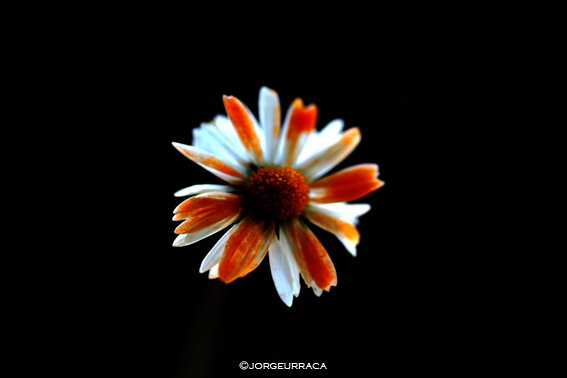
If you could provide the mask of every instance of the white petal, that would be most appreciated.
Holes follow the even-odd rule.
[[[249,156],[230,120],[224,116],[219,115],[215,117],[214,122],[215,126],[219,129],[220,133],[229,143],[233,152],[237,154],[242,159],[249,161]]]
[[[320,151],[318,143],[318,135],[316,132],[312,132],[308,137],[302,150],[298,157],[294,166],[298,166],[302,164],[305,160],[312,156],[316,153]]]
[[[189,196],[198,194],[214,192],[232,192],[238,190],[234,186],[224,185],[201,184],[203,185],[195,185],[182,189],[178,191],[173,195],[176,197]]]
[[[319,136],[322,140],[329,140],[329,144],[333,143],[336,139],[340,138],[340,136],[344,126],[344,121],[341,119],[337,119],[332,121],[328,124],[320,131]]]
[[[297,166],[303,162],[315,154],[327,148],[334,143],[340,138],[344,123],[341,119],[336,119],[328,124],[319,132],[315,132],[311,134],[304,147],[297,161]]]
[[[269,258],[272,277],[278,293],[283,302],[289,307],[292,305],[294,292],[293,285],[293,277],[291,267],[284,249],[286,248],[275,236],[269,248]]]
[[[234,147],[232,142],[229,141],[220,131],[215,125],[204,123],[201,127],[193,130],[194,145],[199,148],[232,163],[247,167],[249,162],[246,157],[242,157]]]
[[[308,183],[312,182],[333,168],[348,156],[356,147],[360,141],[360,133],[358,128],[351,128],[342,134],[340,138],[325,149],[318,152],[313,155],[300,164],[297,165],[296,169],[302,172]]]
[[[234,230],[235,226],[234,225],[231,229],[226,232],[223,236],[213,247],[206,256],[202,262],[199,272],[201,273],[205,272],[210,269],[215,265],[218,265],[222,256],[222,253],[228,239]]]
[[[348,204],[344,202],[336,203],[322,204],[311,202],[310,201],[309,205],[317,209],[318,211],[347,220],[352,221],[368,212],[372,207],[368,204]]]
[[[311,284],[311,286],[315,294],[319,297],[321,296],[323,290],[316,285],[315,281],[312,281]]]
[[[300,294],[300,270],[291,251],[290,247],[291,243],[291,239],[285,226],[281,225],[279,234],[284,253],[286,254],[287,260],[290,266],[291,274],[293,281],[293,293],[296,298]]]
[[[218,278],[219,274],[219,264],[215,264],[209,271],[208,279],[213,279]]]
[[[192,244],[209,236],[227,227],[231,224],[238,218],[240,214],[235,214],[234,216],[224,219],[210,226],[193,233],[184,234],[180,234],[175,240],[173,244],[174,247],[180,247]]]
[[[339,238],[338,236],[338,238],[342,243],[345,247],[349,253],[351,253],[355,258],[357,253],[356,248],[356,244],[355,244],[347,239],[345,238]]]
[[[217,130],[212,124],[205,123],[201,123],[201,127],[194,128],[192,132],[193,136],[193,146],[210,153],[218,157],[235,162],[233,157],[221,143],[211,134],[212,130],[210,129]]]
[[[266,164],[274,164],[277,152],[281,120],[281,112],[279,98],[276,92],[266,87],[262,87],[260,91],[259,102],[259,114],[260,120],[265,136],[265,140],[264,157]]]

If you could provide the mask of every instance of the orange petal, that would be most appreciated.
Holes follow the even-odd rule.
[[[356,245],[359,243],[360,237],[358,231],[354,225],[339,218],[319,211],[312,207],[307,207],[302,215],[318,226],[336,235],[340,239],[344,238],[350,242]]]
[[[316,124],[318,112],[316,105],[312,104],[307,107],[304,107],[302,100],[298,98],[292,103],[289,110],[283,132],[285,136],[283,140],[281,163],[286,167],[292,166],[295,162]]]
[[[384,185],[383,181],[377,179],[378,173],[378,166],[374,164],[364,164],[350,167],[335,173],[310,184],[310,201],[321,203],[346,202],[356,200],[377,189]]]
[[[334,266],[328,254],[322,245],[310,229],[302,224],[297,218],[293,218],[290,223],[286,226],[286,230],[289,234],[293,243],[292,252],[308,287],[313,280],[320,289],[327,290],[332,286],[336,286],[337,280]]]
[[[193,146],[186,145],[174,142],[173,146],[185,156],[217,176],[218,177],[232,184],[243,184],[246,178],[246,174],[236,166],[218,158],[213,155]]]
[[[184,219],[189,218],[175,229],[175,234],[183,234],[194,233],[220,222],[237,214],[242,210],[244,201],[243,197],[235,194],[217,193],[209,193],[197,196],[189,199],[180,204],[174,211],[174,220]]]
[[[275,222],[273,222],[265,229],[265,221],[256,221],[249,215],[240,222],[227,241],[219,265],[219,277],[224,283],[229,283],[238,278],[244,276],[256,268],[265,256],[274,234]]]
[[[262,151],[260,141],[255,129],[255,127],[253,119],[247,108],[235,97],[225,95],[223,98],[224,105],[228,116],[245,148],[253,159],[258,164],[262,162]]]

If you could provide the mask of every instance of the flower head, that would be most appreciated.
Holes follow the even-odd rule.
[[[336,235],[350,253],[355,256],[360,237],[356,227],[357,218],[370,210],[370,204],[346,204],[382,187],[383,182],[377,179],[378,167],[374,164],[364,164],[350,167],[325,177],[321,177],[348,156],[358,144],[361,138],[358,128],[352,128],[343,132],[343,120],[334,120],[320,131],[316,131],[317,109],[315,105],[304,106],[300,98],[291,103],[282,127],[279,99],[275,91],[263,87],[259,93],[259,123],[244,104],[233,96],[224,96],[223,100],[228,117],[218,115],[213,121],[193,130],[193,146],[172,143],[186,157],[225,181],[229,185],[194,185],[176,192],[175,196],[191,196],[174,210],[174,220],[186,220],[174,230],[178,235],[173,246],[187,246],[233,225],[218,241],[202,262],[200,272],[209,271],[209,278],[218,278],[227,283],[244,276],[256,268],[268,252],[272,275],[277,291],[286,305],[291,306],[294,295],[298,296],[300,289],[299,275],[318,296],[337,284],[336,271],[326,250],[304,222],[302,218]]]

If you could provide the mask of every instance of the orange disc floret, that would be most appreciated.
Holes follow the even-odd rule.
[[[282,220],[295,216],[299,216],[305,208],[308,201],[309,187],[305,181],[305,177],[298,171],[292,168],[274,167],[264,167],[252,172],[244,186],[250,210],[262,213],[262,215],[275,218]]]

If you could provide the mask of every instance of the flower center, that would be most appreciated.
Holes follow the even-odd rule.
[[[305,208],[308,201],[309,186],[305,182],[304,176],[298,171],[292,168],[272,167],[264,167],[252,172],[244,186],[244,189],[247,194],[249,205],[253,211],[257,211],[266,216],[277,218],[281,220],[300,215]]]

